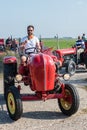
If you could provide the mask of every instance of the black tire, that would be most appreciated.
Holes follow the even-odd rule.
[[[66,72],[70,74],[71,76],[75,74],[76,70],[76,63],[72,60],[68,62],[66,66]]]
[[[11,64],[6,64],[2,65],[4,66],[3,70],[4,69],[3,75],[4,87],[4,97],[6,101],[6,98],[7,92],[10,86],[14,86],[14,78],[17,73],[17,64],[15,63]]]
[[[78,93],[76,89],[73,85],[69,84],[65,84],[65,97],[63,98],[58,99],[59,109],[60,107],[60,109],[63,113],[64,114],[68,116],[70,116],[75,113],[76,113],[79,107],[79,97]]]
[[[84,63],[86,66],[86,70],[87,68],[87,53],[84,53],[83,60],[84,58]]]
[[[86,67],[87,70],[87,65],[85,65]]]
[[[16,121],[17,120],[20,118],[23,112],[23,107],[21,99],[21,96],[18,89],[14,86],[10,87],[7,93],[7,98],[6,103],[8,112],[11,119]]]

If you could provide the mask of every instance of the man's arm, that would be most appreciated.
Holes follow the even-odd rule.
[[[41,49],[40,43],[38,37],[36,43],[36,48],[39,53]]]

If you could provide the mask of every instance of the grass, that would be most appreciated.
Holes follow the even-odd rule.
[[[54,47],[54,49],[59,48],[60,49],[64,48],[68,48],[72,47],[75,43],[76,39],[58,39],[60,40],[56,39],[52,38],[54,39],[42,39],[42,43],[43,42],[45,46],[52,47]]]

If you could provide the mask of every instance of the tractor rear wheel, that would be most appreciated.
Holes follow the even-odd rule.
[[[87,53],[84,53],[84,63],[86,66],[86,70],[87,68]]]

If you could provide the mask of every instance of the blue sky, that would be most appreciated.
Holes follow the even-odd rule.
[[[43,37],[54,37],[57,33],[59,37],[77,37],[78,35],[82,35],[82,33],[85,33],[87,36],[87,0],[0,0],[0,37],[6,38],[11,35],[14,37],[22,37],[26,35],[26,29],[29,24],[31,24],[35,26],[35,35],[39,37],[40,35]]]

